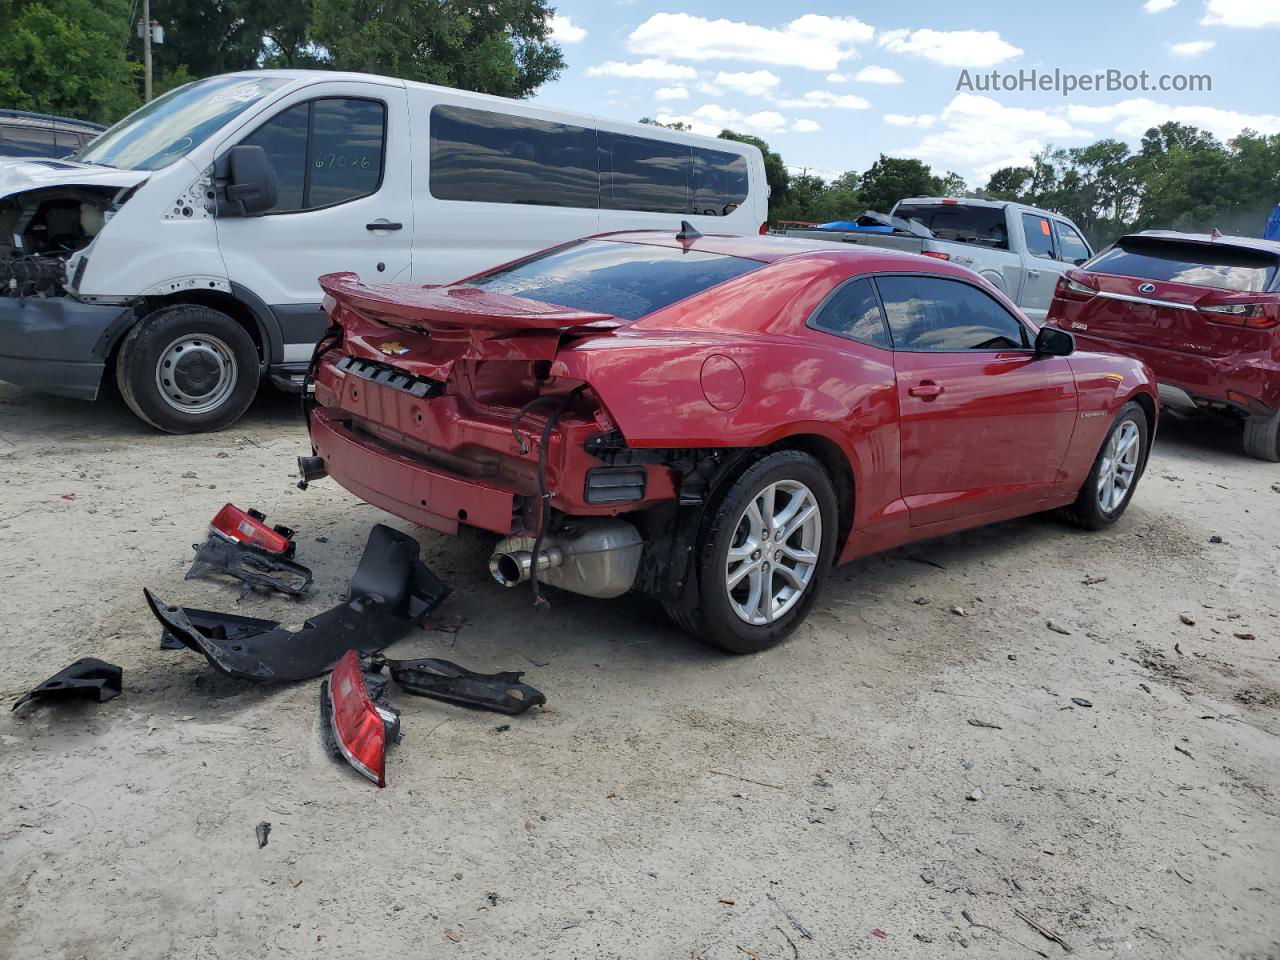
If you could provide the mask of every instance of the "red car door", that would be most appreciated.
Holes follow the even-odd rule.
[[[969,517],[1044,498],[1062,477],[1062,466],[1077,416],[1076,386],[1068,359],[1060,357],[1035,356],[1031,330],[996,298],[973,282],[940,276],[888,275],[876,279],[894,342],[894,358],[900,410],[902,492],[913,527]]]

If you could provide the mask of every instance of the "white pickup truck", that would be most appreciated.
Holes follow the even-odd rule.
[[[1045,319],[1058,279],[1066,270],[1091,258],[1094,252],[1077,227],[1063,215],[1021,204],[995,200],[921,197],[905,199],[896,204],[888,217],[867,215],[860,220],[869,226],[845,230],[835,228],[787,230],[787,235],[820,238],[918,253],[946,260],[968,268],[986,278],[1009,297],[1035,322]]]

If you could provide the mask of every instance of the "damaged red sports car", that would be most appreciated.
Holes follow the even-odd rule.
[[[730,652],[759,651],[781,640],[806,616],[834,563],[965,528],[1060,507],[1080,526],[1097,530],[1117,520],[1134,494],[1156,429],[1157,390],[1149,370],[1136,359],[1074,352],[1069,333],[1035,327],[996,289],[962,267],[913,255],[770,237],[701,236],[686,226],[679,234],[651,231],[603,235],[563,245],[446,286],[365,286],[351,273],[322,277],[332,327],[315,352],[308,417],[314,456],[302,462],[303,481],[328,475],[357,496],[404,519],[450,534],[466,524],[501,536],[489,563],[495,579],[508,586],[530,581],[601,598],[639,590],[658,599],[682,628]]]

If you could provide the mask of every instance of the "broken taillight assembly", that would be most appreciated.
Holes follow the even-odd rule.
[[[269,527],[265,521],[265,515],[255,509],[243,510],[229,503],[220,509],[211,522],[211,529],[234,542],[285,557],[290,557],[294,553],[293,530],[282,526]]]
[[[357,771],[381,787],[385,786],[385,756],[388,743],[399,741],[399,715],[394,709],[378,703],[372,696],[356,650],[349,650],[339,661],[321,688],[322,723],[326,724],[326,733],[336,751]]]

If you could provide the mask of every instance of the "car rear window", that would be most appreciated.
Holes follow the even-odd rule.
[[[899,218],[917,221],[930,230],[941,240],[979,244],[994,249],[1008,249],[1009,241],[1004,208],[938,203],[932,204],[899,205],[893,214]]]
[[[1271,289],[1276,279],[1280,258],[1264,252],[1224,245],[1220,246],[1155,239],[1138,239],[1117,243],[1085,265],[1084,269],[1097,273],[1170,282],[1182,283],[1243,292],[1263,292]]]
[[[637,319],[761,266],[759,261],[692,250],[614,241],[586,240],[551,251],[468,281],[469,285],[495,292],[575,309],[601,313],[629,320]]]

